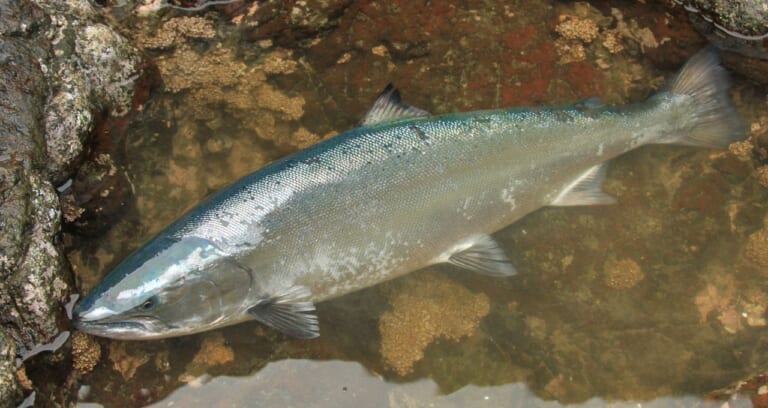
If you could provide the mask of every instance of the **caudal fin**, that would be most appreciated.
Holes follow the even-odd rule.
[[[686,95],[693,99],[686,103],[687,116],[682,131],[663,141],[667,143],[709,147],[721,149],[725,148],[731,143],[746,138],[746,129],[739,115],[732,104],[729,94],[730,81],[727,71],[721,66],[719,54],[715,47],[707,47],[693,56],[683,67],[674,79],[669,82],[665,91],[677,95]]]

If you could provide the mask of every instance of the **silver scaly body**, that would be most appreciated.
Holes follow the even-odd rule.
[[[454,248],[471,237],[493,233],[538,208],[549,205],[580,175],[597,165],[678,127],[664,101],[652,102],[632,110],[595,112],[578,108],[534,111],[509,110],[455,114],[359,128],[339,136],[332,147],[322,145],[281,163],[274,173],[248,181],[244,188],[218,200],[207,213],[191,217],[178,236],[204,237],[223,247],[249,247],[238,255],[240,262],[262,273],[262,288],[269,292],[295,283],[310,289],[312,301],[321,301],[388,280],[434,263],[447,261]]]
[[[79,327],[94,334],[122,338],[155,338],[187,334],[254,319],[301,338],[319,335],[313,304],[398,277],[431,264],[446,262],[493,276],[512,276],[516,271],[490,235],[542,206],[608,204],[614,200],[600,191],[606,161],[644,144],[667,143],[721,147],[743,135],[741,124],[727,97],[727,79],[712,49],[697,54],[666,89],[638,105],[608,109],[591,100],[569,108],[513,109],[429,116],[423,111],[400,103],[397,92],[389,88],[381,95],[361,126],[269,165],[230,186],[181,218],[126,260],[79,305],[76,316]]]

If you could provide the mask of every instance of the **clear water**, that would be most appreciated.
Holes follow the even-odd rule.
[[[757,256],[768,247],[751,245],[766,215],[767,191],[752,174],[752,165],[727,153],[668,146],[642,148],[613,161],[605,188],[620,204],[596,208],[544,208],[495,235],[512,256],[520,275],[499,280],[440,265],[318,306],[322,336],[309,342],[287,338],[254,322],[193,336],[150,342],[123,342],[99,339],[103,357],[93,371],[83,376],[82,406],[450,406],[719,406],[721,402],[707,402],[704,396],[765,371],[768,364],[765,312],[768,302],[768,284]],[[171,20],[181,15],[166,10],[143,17],[122,19],[127,35],[157,61],[165,87],[153,91],[110,154],[126,168],[137,199],[113,226],[96,237],[72,236],[69,256],[85,293],[125,256],[207,195],[276,158],[355,126],[376,94],[392,80],[411,104],[438,113],[507,106],[569,104],[597,94],[613,105],[642,100],[682,62],[651,48],[642,28],[661,29],[651,23],[667,17],[652,6],[624,5],[621,19],[610,9],[578,4],[487,1],[478,9],[440,2],[350,6],[340,25],[292,44],[254,39],[247,29],[249,6],[192,14],[201,20]],[[766,110],[765,91],[736,80],[733,93],[747,122],[758,122]],[[573,17],[594,22],[598,37],[586,42],[593,31],[588,24],[562,25]],[[608,36],[617,36],[624,49],[612,47]],[[731,402],[749,404],[748,396]]]

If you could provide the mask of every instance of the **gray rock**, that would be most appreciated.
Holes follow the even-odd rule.
[[[123,38],[108,26],[83,19],[93,19],[94,11],[88,2],[70,0],[66,2],[42,0],[36,1],[51,17],[52,22],[48,35],[52,39],[53,57],[45,70],[53,89],[46,111],[46,142],[48,154],[47,176],[56,183],[61,183],[69,176],[82,159],[83,150],[94,124],[94,113],[106,110],[115,115],[123,115],[130,110],[134,85],[143,62],[135,49]]]
[[[675,0],[682,4],[689,13],[691,25],[710,42],[729,52],[725,56],[725,64],[731,69],[759,83],[766,83],[768,79],[768,4],[763,0],[738,0],[734,1],[714,0]]]
[[[738,0],[734,1],[716,0],[674,0],[677,4],[683,6],[688,12],[691,26],[709,41],[725,51],[724,62],[727,67],[759,83],[766,83],[768,79],[768,4],[763,0]]]
[[[7,316],[18,330],[15,334],[26,345],[48,343],[59,331],[59,327],[63,327],[65,317],[62,305],[67,299],[67,294],[71,292],[69,283],[71,279],[62,254],[55,241],[55,236],[59,233],[61,216],[58,198],[52,185],[35,172],[21,171],[20,176],[21,182],[25,184],[25,189],[28,215],[24,238],[26,248],[24,255],[16,265],[11,276],[1,284],[5,287],[0,292],[10,293],[16,307]]]
[[[67,325],[63,305],[74,290],[71,273],[57,241],[61,226],[60,204],[54,186],[70,177],[81,161],[93,127],[95,113],[110,112],[114,115],[122,115],[131,109],[134,83],[142,65],[141,57],[123,38],[107,26],[97,22],[95,12],[88,1],[72,0],[0,0],[0,325],[0,406],[15,406],[23,397],[18,386],[14,361],[20,350],[28,350],[50,342]],[[57,401],[66,405],[70,393],[40,384],[34,384],[39,401],[53,401],[44,393],[55,392]],[[68,372],[68,358],[42,359],[46,369]]]
[[[4,404],[5,402],[20,401],[22,396],[20,388],[15,372],[15,361],[16,349],[13,340],[7,334],[4,329],[0,328],[0,404]]]
[[[768,9],[764,0],[676,0],[677,3],[682,4],[691,12],[700,15],[706,19],[715,23],[724,30],[728,31],[733,35],[753,38],[768,35]]]
[[[24,31],[21,27],[30,27],[22,15],[19,19],[5,18],[12,12],[33,12],[27,15],[40,17],[43,12],[29,3],[0,0],[0,10],[3,10],[2,23],[4,41],[0,42],[0,53],[3,57],[0,66],[0,100],[14,102],[0,105],[0,213],[3,219],[0,225],[0,314],[4,326],[12,324],[11,333],[20,343],[39,341],[54,333],[50,332],[32,336],[22,334],[21,314],[15,301],[19,293],[11,282],[30,249],[30,232],[36,228],[29,175],[34,173],[44,164],[44,128],[42,123],[46,89],[39,62],[48,58],[45,44],[26,37],[34,35],[34,31]],[[44,317],[43,326],[50,326],[56,321]]]
[[[39,22],[43,15],[42,10],[30,2],[24,2],[2,1],[0,4],[3,6],[0,10],[0,35],[7,37],[22,36],[28,33],[36,31]]]

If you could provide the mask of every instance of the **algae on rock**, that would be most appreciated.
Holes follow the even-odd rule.
[[[474,294],[462,286],[439,275],[431,275],[415,280],[412,285],[405,285],[391,296],[392,311],[384,313],[381,317],[379,326],[381,337],[381,353],[386,365],[402,376],[412,373],[414,364],[423,358],[426,347],[436,340],[442,338],[457,341],[464,337],[473,335],[479,327],[480,320],[490,312],[490,301],[484,293]]]

